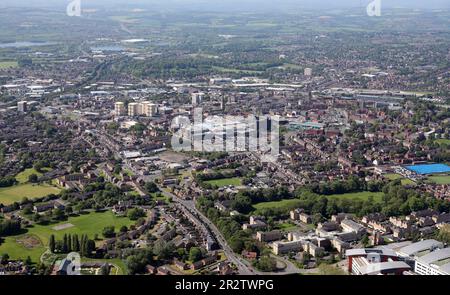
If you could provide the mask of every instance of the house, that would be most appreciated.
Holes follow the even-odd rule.
[[[257,240],[261,242],[269,242],[277,240],[279,240],[282,238],[282,234],[281,231],[277,230],[273,230],[275,231],[265,232],[258,231],[256,235]]]
[[[44,203],[46,204],[35,205],[33,208],[33,212],[35,213],[39,213],[51,210],[52,209],[54,209],[54,202]]]
[[[183,271],[188,269],[188,265],[183,262],[178,260],[174,260],[174,264],[178,269]]]
[[[157,270],[157,275],[170,275],[170,271],[168,270],[164,267],[158,267]]]
[[[220,275],[232,275],[234,272],[229,263],[225,262],[220,262],[222,263],[219,263],[217,271],[218,271]]]
[[[311,216],[305,213],[300,213],[299,216],[299,220],[304,223],[308,224],[312,223],[312,219]]]
[[[147,265],[146,268],[147,273],[151,274],[155,274],[156,272],[156,267],[155,267],[151,265]]]

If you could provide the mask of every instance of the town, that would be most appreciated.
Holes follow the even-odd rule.
[[[93,12],[79,20],[52,12],[38,21],[20,23],[27,36],[48,36],[39,42],[10,42],[18,24],[11,24],[9,33],[0,33],[0,275],[69,275],[74,271],[70,253],[79,253],[82,275],[391,275],[450,275],[450,75],[448,10],[412,14],[407,10],[393,11],[402,17],[379,20],[375,29],[364,21],[368,17],[357,10],[351,21],[343,15],[326,16],[314,13],[301,15],[218,14],[198,13],[188,17],[177,13],[165,17],[151,12]],[[22,11],[24,19],[42,16],[42,11]],[[38,35],[36,26],[45,19],[52,25]],[[14,8],[0,12],[6,20]],[[270,149],[261,147],[270,140]],[[192,124],[199,115],[200,125]]]

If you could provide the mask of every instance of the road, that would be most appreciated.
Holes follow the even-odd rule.
[[[207,226],[215,237],[220,246],[224,252],[229,261],[233,263],[237,267],[239,275],[254,275],[255,273],[252,268],[248,266],[244,263],[243,259],[237,256],[229,246],[225,239],[221,233],[214,224],[197,209],[194,201],[183,200],[172,194],[163,190],[161,194],[171,198],[175,202],[183,206],[188,210],[205,225]]]

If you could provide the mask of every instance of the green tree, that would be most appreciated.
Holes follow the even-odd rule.
[[[56,242],[55,241],[55,237],[53,234],[50,236],[49,243],[49,248],[52,253],[55,253]]]
[[[192,247],[189,252],[189,260],[193,262],[196,262],[202,259],[203,255],[203,254],[200,248],[198,247]]]

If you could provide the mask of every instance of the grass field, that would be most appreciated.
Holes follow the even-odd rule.
[[[14,186],[0,189],[0,203],[7,205],[11,204],[15,202],[19,202],[25,197],[30,198],[28,199],[38,198],[46,196],[50,194],[58,194],[61,190],[51,185],[43,184],[20,184]]]
[[[64,234],[79,234],[77,235],[87,234],[89,238],[93,239],[95,234],[98,234],[99,238],[103,238],[102,233],[103,227],[114,225],[117,232],[122,225],[129,226],[135,223],[125,217],[117,217],[111,211],[99,213],[92,213],[70,218],[66,221],[45,226],[41,225],[36,225],[32,228],[28,228],[26,233],[18,236],[6,237],[4,242],[0,246],[0,255],[7,253],[13,259],[23,258],[24,259],[28,256],[32,257],[33,262],[39,261],[40,256],[44,253],[48,244],[49,237],[53,234],[57,240],[63,238]],[[53,230],[55,226],[67,224],[72,224],[72,227],[61,230]],[[28,241],[26,244],[24,241]]]
[[[28,177],[33,174],[35,174],[39,177],[43,175],[43,174],[37,171],[33,168],[29,168],[16,175],[16,177],[15,177],[18,182],[22,184],[28,182]],[[51,169],[49,168],[43,168],[42,170],[46,172],[51,171]]]
[[[234,178],[228,178],[213,180],[205,181],[205,183],[212,185],[214,185],[219,187],[230,186],[228,185],[238,186],[242,185],[242,182],[240,178],[236,177]]]
[[[19,64],[15,61],[0,61],[0,69],[13,68],[17,67],[18,65]]]
[[[440,184],[450,184],[450,175],[445,175],[441,176],[431,176],[427,178],[433,182],[433,183]]]
[[[401,180],[402,185],[415,185],[415,182],[409,179],[405,178],[398,174],[392,173],[393,174],[388,174],[384,175],[387,179],[392,180],[402,179]]]
[[[350,193],[325,196],[329,199],[334,199],[339,200],[337,199],[343,200],[341,199],[358,200],[364,200],[362,201],[368,200],[368,198],[372,195],[375,202],[381,202],[382,200],[382,196],[385,195],[381,192],[358,192],[356,193]]]
[[[375,202],[381,202],[384,194],[381,192],[358,192],[356,193],[351,193],[332,195],[325,196],[326,198],[340,200],[344,199],[355,200],[368,200],[369,196],[373,196]],[[265,202],[254,204],[253,207],[256,211],[266,209],[293,208],[300,204],[302,202],[297,199],[285,199],[285,200],[270,202]]]
[[[450,139],[437,139],[435,142],[441,145],[443,145],[450,146]]]
[[[293,207],[300,203],[301,203],[301,201],[297,199],[285,199],[285,200],[269,202],[265,202],[254,204],[253,206],[258,212],[258,210],[267,209],[272,209],[283,208],[293,206]]]

